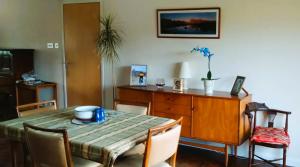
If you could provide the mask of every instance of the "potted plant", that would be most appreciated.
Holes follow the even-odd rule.
[[[107,62],[111,64],[112,80],[113,90],[113,98],[115,98],[115,85],[116,87],[115,78],[114,67],[114,63],[119,60],[118,49],[119,49],[122,42],[122,39],[120,34],[119,31],[114,28],[113,25],[114,18],[109,15],[102,18],[101,18],[100,22],[101,28],[100,26],[100,31],[97,37],[96,47],[97,47],[99,55],[104,58]]]
[[[209,49],[210,48],[202,47],[203,48],[195,47],[197,48],[192,48],[194,49],[190,52],[198,52],[203,55],[203,56],[208,58],[208,70],[206,78],[202,78],[202,81],[204,81],[204,85],[205,93],[208,94],[213,94],[214,86],[214,81],[218,79],[219,78],[212,78],[211,65],[210,67],[211,63],[211,58],[214,54],[211,53]]]

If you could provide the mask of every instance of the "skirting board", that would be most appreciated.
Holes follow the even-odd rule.
[[[205,142],[198,140],[182,137],[181,136],[180,140],[185,141],[191,142],[195,142],[197,144],[208,144],[210,145],[219,147],[223,145],[223,144],[216,143],[210,142]],[[290,158],[288,153],[287,156],[287,165],[289,166],[293,166],[295,167],[300,166],[300,159],[295,158],[291,157]],[[268,154],[264,154],[263,157],[267,159],[274,159],[274,157],[272,155]],[[249,158],[247,157],[241,156],[238,154],[239,157],[244,158]],[[231,154],[233,154],[233,151],[231,151]],[[281,164],[281,163],[279,160],[278,162]],[[260,159],[256,158],[254,159],[258,159],[258,160]],[[249,152],[245,153],[248,154],[248,153]],[[196,146],[191,146],[194,147]]]

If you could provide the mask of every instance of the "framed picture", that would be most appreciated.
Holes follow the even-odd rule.
[[[140,65],[134,64],[132,65],[131,66],[130,83],[130,85],[135,86],[146,86],[147,80],[147,65]]]
[[[216,39],[220,38],[220,8],[191,8],[187,9],[157,9],[157,36],[160,38],[216,38]]]
[[[242,88],[243,86],[244,80],[245,82],[245,77],[241,76],[237,76],[231,91],[231,95],[237,96]]]
[[[183,91],[183,79],[176,78],[175,80],[174,78],[174,83],[173,90],[178,91]]]

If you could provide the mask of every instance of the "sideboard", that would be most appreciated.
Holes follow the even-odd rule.
[[[237,146],[242,144],[249,136],[250,131],[250,127],[248,119],[244,112],[247,103],[249,103],[252,99],[251,95],[245,95],[233,96],[228,92],[215,91],[212,95],[205,95],[204,90],[192,89],[185,90],[182,92],[175,91],[170,87],[158,88],[152,85],[145,86],[147,87],[129,86],[119,86],[117,90],[118,99],[136,102],[151,102],[151,109],[150,114],[152,115],[176,119],[183,117],[183,124],[181,136],[187,138],[195,139],[203,141],[220,143],[224,144],[224,147],[217,147],[209,145],[199,144],[193,142],[181,141],[182,144],[185,144],[197,146],[225,153],[225,167],[228,163],[228,146],[235,146],[235,156],[236,154]]]

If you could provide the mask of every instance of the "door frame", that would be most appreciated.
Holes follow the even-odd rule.
[[[68,107],[68,101],[67,82],[67,66],[65,49],[64,30],[64,16],[63,18],[64,13],[63,8],[64,4],[68,4],[85,3],[92,3],[99,2],[100,4],[100,11],[99,15],[100,17],[105,14],[104,13],[103,10],[104,10],[103,3],[100,1],[102,0],[63,0],[62,7],[61,18],[62,16],[62,43],[61,47],[62,45],[63,57],[63,64],[62,62],[63,70],[63,103],[64,101],[63,107],[66,108]],[[100,66],[100,70],[101,96],[101,103],[103,107],[105,103],[104,94],[104,79],[103,81],[104,75],[104,65],[102,56],[99,58],[101,59]]]

